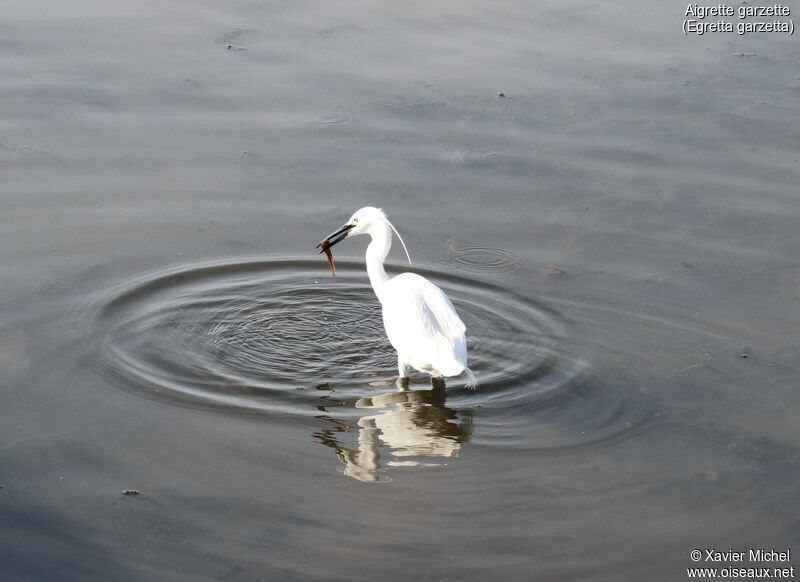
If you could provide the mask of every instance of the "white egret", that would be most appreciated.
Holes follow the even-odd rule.
[[[381,209],[365,207],[355,212],[347,222],[318,245],[328,255],[329,248],[349,237],[364,234],[370,235],[371,241],[366,250],[366,267],[371,285],[382,306],[384,327],[389,340],[397,352],[399,379],[407,378],[410,367],[434,377],[451,377],[466,373],[468,387],[476,388],[475,376],[467,365],[466,328],[446,294],[437,286],[420,275],[406,272],[390,278],[384,268],[384,261],[391,247],[392,231],[396,233],[411,263],[405,243]],[[329,260],[333,269],[330,253]]]

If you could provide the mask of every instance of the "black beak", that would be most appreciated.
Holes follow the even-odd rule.
[[[345,238],[346,238],[348,233],[355,225],[351,224],[345,224],[344,226],[329,235],[315,247],[318,248],[323,247],[320,252],[320,253],[340,242]],[[327,246],[323,246],[323,243],[328,243]]]

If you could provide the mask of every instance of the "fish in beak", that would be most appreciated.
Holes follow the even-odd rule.
[[[355,225],[345,224],[344,226],[331,234],[318,244],[316,248],[321,248],[320,253],[324,253],[327,257],[332,273],[333,277],[336,278],[336,268],[330,248],[343,240],[348,236],[349,232]]]

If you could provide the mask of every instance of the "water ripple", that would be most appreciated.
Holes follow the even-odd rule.
[[[521,268],[521,258],[513,252],[500,248],[478,247],[456,247],[455,242],[452,238],[448,240],[447,255],[448,266],[454,270],[481,273],[506,273],[516,271]]]
[[[579,445],[618,436],[645,422],[649,413],[640,400],[592,386],[586,362],[569,350],[568,322],[555,308],[503,288],[463,276],[415,268],[445,289],[467,325],[470,363],[481,385],[477,392],[465,388],[463,378],[448,379],[446,391],[430,387],[429,380],[418,377],[412,384],[413,391],[395,391],[395,354],[383,331],[380,309],[360,262],[339,262],[337,279],[329,278],[323,261],[265,260],[195,265],[145,276],[122,287],[97,310],[96,321],[102,338],[97,359],[104,371],[135,392],[176,405],[316,417],[323,427],[314,438],[332,448],[354,476],[372,477],[376,471],[357,459],[373,458],[375,450],[347,446],[346,439],[368,442],[367,434],[380,433],[398,458],[393,463],[407,465],[415,451],[420,457],[455,456],[462,443],[472,438],[472,412],[482,419],[474,440],[486,445],[550,448]]]

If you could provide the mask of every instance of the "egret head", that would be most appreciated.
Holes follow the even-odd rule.
[[[385,214],[382,210],[374,207],[363,207],[355,212],[344,226],[351,226],[347,236],[354,236],[368,233],[370,229],[376,226],[383,226],[387,225],[392,226]]]
[[[410,264],[411,260],[404,242],[400,235],[388,219],[386,215],[381,209],[373,207],[363,207],[355,212],[345,224],[340,228],[332,233],[317,245],[317,249],[321,247],[323,252],[348,237],[376,232],[380,229],[391,229],[398,237],[406,253]]]

